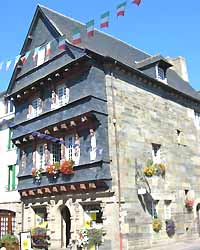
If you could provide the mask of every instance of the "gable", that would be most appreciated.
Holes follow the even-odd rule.
[[[80,57],[84,54],[82,49],[76,48],[71,45],[66,43],[66,49],[65,51],[58,49],[58,40],[62,35],[52,24],[45,15],[41,12],[40,7],[38,7],[35,14],[23,46],[20,54],[23,55],[30,51],[30,53],[24,65],[20,59],[19,63],[15,69],[7,91],[8,95],[9,95],[27,86],[31,81],[32,83],[42,77],[46,72],[46,74],[50,73],[59,68],[59,62],[61,67],[65,66],[63,64],[67,64]],[[47,57],[46,55],[44,61],[41,65],[37,65],[37,58],[34,62],[33,57],[35,49],[39,47],[45,50],[47,45],[51,40],[51,54]],[[64,61],[59,59],[58,57],[64,55]],[[50,63],[54,60],[57,60],[57,63]]]

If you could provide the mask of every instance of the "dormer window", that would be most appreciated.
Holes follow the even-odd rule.
[[[156,71],[157,75],[157,79],[162,81],[166,81],[166,76],[165,71],[162,67],[158,66],[157,67],[157,73]]]

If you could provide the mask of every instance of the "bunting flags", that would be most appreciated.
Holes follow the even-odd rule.
[[[51,49],[51,41],[47,43],[46,48],[46,56],[50,56],[51,52],[52,52]]]
[[[133,0],[133,3],[139,6],[141,4],[141,0]]]
[[[109,20],[110,12],[108,11],[106,12],[105,13],[101,15],[101,21],[100,28],[105,28],[109,26]]]
[[[125,10],[127,2],[124,2],[120,4],[117,6],[117,16],[124,16],[125,14]]]
[[[14,68],[15,68],[21,56],[22,55],[19,55],[15,57],[15,59]]]
[[[87,36],[90,38],[94,36],[94,20],[92,20],[88,22],[87,21],[86,26],[87,32]]]
[[[4,62],[0,62],[0,72],[2,70]]]
[[[73,30],[72,33],[72,43],[75,45],[77,45],[81,43],[81,38],[80,29],[77,28]]]
[[[8,71],[13,60],[14,62],[14,69],[19,61],[19,60],[24,64],[25,64],[31,52],[32,54],[33,52],[32,58],[35,63],[37,60],[37,66],[45,62],[45,57],[49,57],[52,52],[52,42],[56,40],[58,43],[58,48],[61,50],[66,50],[66,35],[64,35],[56,39],[48,42],[46,45],[40,46],[36,48],[26,52],[27,53],[23,56],[19,55],[15,57],[15,59],[4,62],[5,61],[0,62],[0,71],[4,68]],[[110,10],[101,15],[100,26],[100,28],[105,28],[109,27]],[[80,29],[77,28],[72,31],[72,44],[77,45],[81,43],[81,34]],[[94,28],[95,20],[93,19],[86,23],[86,27],[87,37],[90,38],[94,36]],[[126,15],[125,14],[125,10],[127,5],[127,1],[123,2],[117,6],[117,17]],[[137,5],[138,6],[141,4],[142,0],[131,0],[132,3]]]
[[[34,49],[34,52],[32,57],[34,62],[36,62],[38,54],[38,52],[40,49],[40,47],[38,47]]]
[[[22,62],[24,65],[27,60],[30,54],[30,51],[28,51],[28,53],[27,51],[23,57],[21,57],[21,60]]]
[[[65,50],[66,48],[66,41],[65,43],[66,36],[63,36],[59,38],[58,46],[60,50]]]

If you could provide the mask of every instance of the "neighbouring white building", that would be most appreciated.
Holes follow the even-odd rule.
[[[15,146],[11,140],[12,132],[8,125],[13,121],[14,115],[14,107],[11,101],[7,101],[5,98],[5,92],[0,93],[0,166],[1,170],[0,177],[0,239],[3,235],[10,234],[18,234],[21,230],[21,212],[22,214],[20,196],[16,190],[17,186],[17,175],[18,171],[17,158],[17,151]]]

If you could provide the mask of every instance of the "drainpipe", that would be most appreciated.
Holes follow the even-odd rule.
[[[110,73],[111,77],[111,87],[112,99],[113,117],[113,121],[115,136],[116,154],[117,172],[118,193],[118,204],[119,222],[119,234],[120,246],[120,250],[124,249],[123,248],[123,241],[121,229],[121,188],[120,171],[119,153],[119,142],[117,126],[116,113],[115,98],[114,91],[114,87],[113,78],[114,80],[113,71],[114,67],[112,68]],[[115,60],[114,64],[115,66],[117,62]]]

